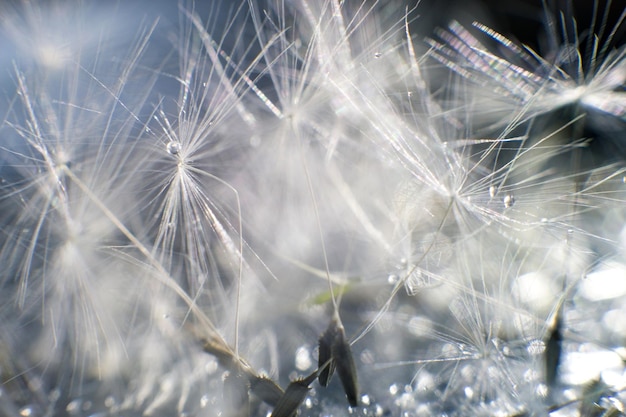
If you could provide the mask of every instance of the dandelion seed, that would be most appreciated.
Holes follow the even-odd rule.
[[[590,28],[578,28],[569,10],[546,14],[549,49],[537,52],[481,24],[466,28],[455,22],[435,33],[426,52],[416,30],[428,26],[427,15],[398,7],[399,2],[325,0],[180,2],[178,28],[170,12],[147,7],[142,23],[125,6],[111,9],[96,2],[20,1],[0,6],[1,59],[6,69],[0,93],[0,321],[0,414],[37,416],[56,412],[194,416],[199,414],[295,416],[301,406],[310,415],[338,414],[343,396],[312,388],[314,380],[327,387],[336,372],[350,406],[363,405],[357,413],[374,416],[465,415],[516,416],[623,413],[623,363],[616,342],[625,332],[614,321],[624,316],[623,259],[625,200],[623,152],[612,152],[609,165],[597,158],[597,143],[623,148],[625,51],[618,38],[626,15],[620,8],[613,27],[608,15],[618,2],[593,3]],[[548,324],[545,319],[563,275],[576,282],[575,309],[554,308]],[[318,339],[317,370],[300,380],[291,375],[312,368],[310,343],[330,310],[330,320]],[[606,275],[614,285],[611,293],[593,287]],[[432,68],[431,57],[452,70],[452,76]],[[365,322],[365,327],[350,340],[345,331]],[[292,381],[284,391],[277,382],[289,374]]]
[[[562,333],[563,323],[560,312],[557,312],[555,317],[554,322],[549,331],[549,336],[545,344],[545,368],[546,376],[545,376],[547,385],[551,388],[555,387],[557,380],[561,360],[563,336]]]
[[[266,403],[274,407],[275,407],[283,396],[284,392],[274,381],[268,378],[263,376],[259,377],[258,376],[252,378],[250,382],[250,388],[253,393],[262,400]]]
[[[310,389],[310,385],[318,376],[318,371],[316,370],[307,377],[293,381],[289,384],[283,395],[272,412],[271,417],[291,417],[295,416],[299,407],[306,397]]]
[[[318,367],[320,370],[319,377],[319,381],[322,386],[326,388],[336,369],[340,379],[349,403],[353,407],[358,406],[358,385],[356,367],[350,346],[345,336],[345,331],[336,312],[327,329],[322,335],[319,340],[319,348]]]
[[[553,58],[545,58],[527,46],[519,45],[484,25],[475,22],[473,26],[498,43],[513,59],[509,60],[496,55],[457,22],[450,23],[449,32],[441,31],[437,32],[445,45],[433,40],[428,41],[433,48],[432,56],[465,78],[482,86],[491,84],[490,93],[494,88],[502,94],[494,98],[503,105],[488,111],[498,115],[505,108],[512,111],[514,119],[506,118],[507,122],[519,123],[553,111],[561,107],[580,103],[591,119],[600,114],[615,117],[614,123],[623,118],[625,97],[618,87],[624,83],[625,48],[619,44],[615,50],[610,49],[626,16],[623,11],[616,24],[605,37],[606,24],[611,2],[606,3],[603,19],[598,16],[599,2],[594,2],[594,11],[589,32],[583,36],[577,33],[577,24],[574,18],[568,19],[565,12],[552,14],[544,3],[546,23],[551,49],[545,55]],[[475,93],[482,95],[488,91],[480,87]],[[560,25],[560,34],[556,29]]]

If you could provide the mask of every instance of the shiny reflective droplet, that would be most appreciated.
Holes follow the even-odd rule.
[[[398,275],[394,274],[390,274],[388,277],[388,283],[392,285],[394,285],[398,282],[399,278]]]
[[[374,55],[375,58],[377,59],[381,57],[382,55],[382,53],[380,52],[375,52]]]
[[[172,155],[176,155],[180,152],[181,148],[181,144],[179,142],[175,141],[169,141],[166,147],[168,153],[170,153]]]
[[[513,195],[511,194],[507,194],[504,198],[503,202],[504,202],[505,207],[508,208],[512,207],[515,203],[515,199]]]
[[[311,409],[313,406],[313,402],[311,398],[307,398],[304,402],[304,406],[309,409]]]
[[[365,394],[361,396],[361,403],[366,406],[369,406],[371,402],[369,395]]]
[[[392,384],[389,388],[389,393],[392,395],[396,395],[399,391],[399,386],[396,384]]]
[[[538,340],[537,339],[530,341],[527,347],[527,351],[531,356],[542,354],[545,350],[545,344],[542,340]]]
[[[209,398],[207,394],[204,394],[200,399],[200,404],[201,408],[205,408],[209,403]]]
[[[467,386],[464,388],[464,392],[465,396],[469,399],[472,399],[474,394],[474,390],[471,387]]]
[[[491,198],[495,197],[497,190],[497,188],[493,185],[489,187],[489,194]]]

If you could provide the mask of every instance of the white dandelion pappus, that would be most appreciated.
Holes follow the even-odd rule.
[[[596,115],[610,116],[599,118],[598,122],[614,119],[610,124],[623,123],[626,112],[626,99],[622,90],[626,77],[626,45],[614,45],[614,40],[626,16],[626,12],[622,12],[614,26],[606,36],[604,31],[610,5],[609,1],[602,21],[594,14],[591,27],[583,37],[578,35],[576,22],[573,18],[569,22],[563,13],[558,24],[544,5],[551,47],[557,49],[546,52],[550,58],[546,58],[526,45],[520,45],[482,24],[475,22],[473,26],[501,47],[499,56],[456,21],[452,22],[447,31],[439,29],[436,33],[443,43],[433,39],[427,40],[431,46],[430,55],[479,87],[471,92],[478,101],[482,114],[477,116],[502,126],[496,117],[504,116],[504,122],[518,124],[566,106],[581,106],[580,112],[587,112],[592,119]],[[598,11],[598,3],[595,2],[594,13]],[[556,33],[557,27],[561,29],[562,36]],[[506,114],[514,114],[513,119]]]

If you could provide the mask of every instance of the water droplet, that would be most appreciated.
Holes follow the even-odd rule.
[[[382,416],[384,412],[383,407],[377,404],[375,408],[375,416],[378,417],[382,417]]]
[[[361,403],[366,406],[369,406],[371,402],[369,395],[365,394],[361,396]]]
[[[375,52],[374,55],[375,58],[378,59],[382,56],[382,53],[380,52]]]
[[[474,394],[474,390],[471,387],[467,386],[464,389],[465,396],[469,399],[472,399]]]
[[[305,399],[304,404],[306,408],[311,409],[313,406],[313,402],[311,398],[306,398],[306,401]]]
[[[407,94],[408,97],[411,98],[413,94],[413,93],[412,91],[408,91]]]
[[[513,195],[511,194],[507,194],[504,198],[503,202],[504,202],[505,207],[508,208],[512,207],[515,203],[515,199]]]
[[[543,353],[545,349],[545,343],[541,340],[535,339],[531,341],[530,341],[527,347],[527,351],[531,356],[539,355]]]
[[[496,194],[497,190],[496,186],[493,185],[489,187],[489,194],[491,198],[494,198]]]
[[[207,394],[204,394],[200,399],[200,404],[201,408],[205,408],[209,403],[209,398]]]
[[[392,285],[394,285],[398,282],[399,278],[398,275],[394,274],[390,274],[388,277],[388,283]]]
[[[397,384],[393,384],[389,387],[389,391],[391,395],[396,395],[399,391],[399,386]]]
[[[167,148],[167,152],[171,154],[172,155],[176,155],[180,152],[181,148],[181,144],[179,142],[175,141],[169,141],[166,147]]]

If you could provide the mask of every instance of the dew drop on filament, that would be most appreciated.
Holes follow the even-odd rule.
[[[511,194],[507,194],[504,198],[503,202],[505,207],[508,208],[512,207],[515,203],[515,199],[513,195]]]
[[[181,150],[181,146],[179,142],[175,141],[169,141],[166,147],[168,153],[172,155],[177,155],[180,151]]]

